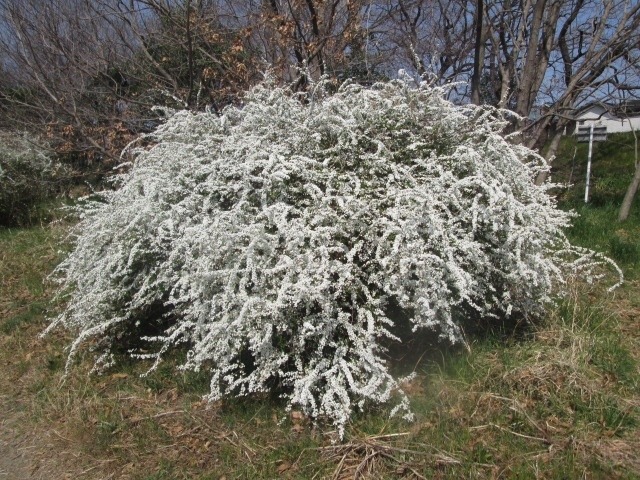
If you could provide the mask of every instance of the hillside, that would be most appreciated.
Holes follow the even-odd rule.
[[[628,221],[620,224],[617,220],[619,210],[627,188],[634,174],[635,146],[634,136],[630,133],[610,135],[605,143],[594,143],[592,157],[591,185],[588,204],[584,203],[584,198],[588,152],[588,143],[576,143],[572,137],[567,137],[561,144],[557,158],[552,167],[552,181],[570,186],[556,189],[561,207],[568,209],[574,209],[579,215],[569,233],[571,239],[584,246],[599,250],[627,267],[626,276],[632,278],[636,278],[640,253],[638,240],[640,232],[640,204],[636,196]]]

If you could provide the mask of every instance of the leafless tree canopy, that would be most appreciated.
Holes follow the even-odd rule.
[[[126,143],[157,123],[152,105],[197,109],[219,109],[238,100],[241,93],[267,73],[302,90],[319,76],[368,82],[393,77],[400,68],[433,82],[451,85],[451,97],[459,102],[474,101],[514,110],[524,118],[516,127],[524,129],[524,140],[536,147],[551,133],[561,130],[576,107],[597,97],[634,97],[640,88],[640,4],[633,0],[325,0],[0,0],[0,128],[37,130],[50,136],[58,152],[86,161],[113,158]]]

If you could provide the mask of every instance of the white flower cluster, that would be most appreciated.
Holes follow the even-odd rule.
[[[570,248],[561,230],[571,215],[557,209],[544,187],[535,186],[532,180],[545,163],[536,153],[504,139],[501,112],[482,107],[454,105],[445,100],[441,90],[399,79],[367,88],[347,83],[331,96],[319,84],[303,102],[285,89],[263,84],[249,93],[242,108],[229,108],[221,115],[178,112],[154,133],[154,147],[139,151],[134,167],[119,179],[119,188],[85,204],[76,231],[75,248],[57,270],[69,301],[66,311],[49,326],[63,325],[79,332],[70,349],[70,360],[84,343],[102,349],[98,364],[110,362],[112,352],[123,345],[142,344],[146,350],[131,350],[134,356],[160,361],[165,353],[180,344],[188,353],[181,368],[211,372],[210,400],[276,389],[283,392],[289,403],[314,418],[328,417],[342,433],[353,409],[397,398],[398,409],[409,415],[408,404],[383,357],[383,343],[396,340],[392,310],[400,310],[414,328],[432,328],[450,342],[463,341],[461,322],[464,318],[538,314],[562,279]]]

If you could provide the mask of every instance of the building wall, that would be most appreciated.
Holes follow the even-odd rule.
[[[622,118],[618,118],[605,111],[602,107],[595,107],[580,114],[576,118],[577,127],[589,126],[593,123],[598,126],[607,126],[607,133],[618,133],[629,132],[633,130],[640,130],[640,117]]]

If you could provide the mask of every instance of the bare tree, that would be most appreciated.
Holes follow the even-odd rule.
[[[381,60],[378,38],[387,12],[377,2],[361,0],[265,0],[241,12],[245,17],[244,22],[252,32],[253,45],[261,49],[269,66],[279,72],[282,79],[289,81],[297,81],[298,87],[303,88],[308,81],[324,75],[336,78],[350,77],[365,80],[374,78]],[[238,9],[227,6],[227,10],[238,13]],[[229,0],[226,5],[237,3]]]
[[[468,95],[468,84],[473,69],[474,33],[475,20],[473,7],[469,2],[458,0],[399,0],[395,2],[386,2],[387,8],[385,22],[386,30],[382,37],[384,42],[393,53],[388,62],[390,71],[395,66],[405,68],[413,68],[415,72],[442,84],[453,84],[455,96],[460,99]]]
[[[95,113],[101,109],[103,114],[110,113],[105,105],[91,105],[97,93],[105,87],[95,82],[101,72],[106,72],[111,60],[121,55],[120,45],[115,42],[104,42],[104,38],[110,34],[108,27],[91,15],[86,2],[80,0],[44,3],[31,0],[20,1],[2,0],[0,10],[3,25],[0,42],[7,66],[7,79],[2,92],[6,100],[5,118],[28,127],[36,123],[46,127],[49,133],[58,131],[61,150],[68,149],[73,136],[83,137],[75,146],[81,149],[107,151],[106,144],[95,129],[97,121]]]
[[[475,44],[473,50],[474,70],[470,100],[477,103],[488,103],[515,111],[519,116],[513,127],[522,131],[521,140],[530,147],[544,149],[544,155],[549,161],[554,157],[565,129],[577,108],[589,101],[615,97],[621,89],[626,92],[640,91],[637,61],[640,49],[640,3],[631,0],[507,0],[480,0],[468,4],[475,10]],[[541,174],[536,182],[543,182],[547,174]]]
[[[208,105],[223,106],[258,77],[254,57],[248,52],[241,32],[224,28],[216,15],[215,5],[204,1],[135,0],[131,2],[119,0],[0,0],[0,20],[3,24],[0,34],[0,50],[4,56],[9,78],[2,87],[4,116],[15,125],[17,121],[27,128],[44,129],[55,142],[58,152],[86,159],[115,158],[124,145],[134,137],[154,124],[151,108],[156,105],[198,109]]]
[[[283,81],[297,82],[298,89],[323,75],[336,78],[356,77],[363,81],[395,76],[400,68],[409,69],[442,84],[451,84],[454,101],[484,103],[515,110],[521,119],[513,123],[529,146],[549,145],[544,155],[551,159],[573,111],[590,98],[607,96],[619,91],[631,92],[640,87],[638,66],[640,38],[640,4],[632,0],[351,0],[47,0],[0,0],[0,48],[4,71],[0,107],[9,122],[45,126],[59,141],[60,148],[111,157],[151,119],[150,106],[158,104],[184,108],[221,107],[232,101],[267,70]]]

